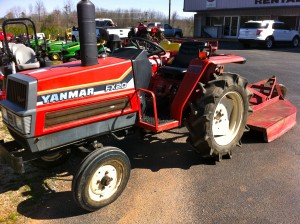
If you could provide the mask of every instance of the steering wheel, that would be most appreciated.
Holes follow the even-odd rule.
[[[166,53],[165,49],[160,46],[154,42],[153,42],[150,40],[144,38],[138,37],[132,37],[131,39],[130,37],[130,42],[136,47],[139,49],[144,49],[148,52],[148,56],[156,55],[161,56],[166,54]]]

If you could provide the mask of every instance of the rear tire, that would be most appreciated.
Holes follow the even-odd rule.
[[[299,43],[299,37],[294,37],[292,41],[292,46],[294,47],[298,47]]]
[[[267,37],[265,41],[265,46],[267,49],[271,49],[274,45],[274,39],[271,37]]]
[[[75,201],[82,209],[89,211],[95,211],[115,201],[121,194],[125,188],[129,179],[131,167],[129,159],[123,151],[114,147],[103,147],[105,148],[98,149],[90,153],[82,162],[76,174],[73,179],[72,186],[72,190]]]
[[[183,36],[179,33],[176,33],[174,36],[174,38],[181,38]]]
[[[193,104],[193,106],[197,110],[191,116],[187,123],[187,127],[189,131],[189,135],[188,140],[199,154],[205,157],[210,156],[221,156],[229,154],[231,155],[231,151],[235,146],[240,144],[240,140],[246,128],[247,116],[248,118],[250,92],[246,89],[247,83],[246,79],[236,74],[228,73],[224,73],[219,76],[215,76],[215,80],[210,81],[204,86],[205,90],[205,95],[197,98]]]

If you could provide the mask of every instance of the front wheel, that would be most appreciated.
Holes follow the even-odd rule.
[[[129,179],[131,167],[129,159],[123,151],[114,147],[103,147],[105,148],[98,149],[90,153],[82,162],[72,182],[72,190],[75,201],[82,209],[89,211],[95,211],[115,201],[121,194],[125,188]]]
[[[202,156],[216,156],[231,155],[231,151],[235,146],[239,144],[241,138],[246,128],[247,116],[248,118],[250,92],[246,89],[247,83],[246,79],[236,74],[228,73],[224,73],[219,76],[215,76],[215,80],[210,81],[204,86],[205,90],[205,95],[197,98],[193,104],[196,110],[191,116],[187,123],[187,127],[190,133],[188,140]]]
[[[54,53],[51,55],[51,59],[55,61],[60,60],[60,54],[58,53]]]

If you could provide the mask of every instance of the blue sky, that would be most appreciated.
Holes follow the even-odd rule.
[[[144,0],[140,1],[134,0],[113,0],[109,1],[105,0],[91,0],[95,5],[97,7],[111,10],[119,8],[124,9],[139,9],[143,11],[152,10],[159,11],[163,13],[168,17],[169,5],[169,0]],[[31,3],[34,8],[36,0],[0,0],[0,17],[3,17],[10,9],[15,7],[19,7],[29,13],[29,6]],[[183,12],[183,4],[184,0],[171,0],[171,14],[175,11],[182,17],[191,17],[194,13],[189,13]],[[43,1],[48,13],[57,8],[62,9],[65,4],[66,4],[67,0],[43,0]],[[70,0],[73,4],[74,10],[79,0]]]

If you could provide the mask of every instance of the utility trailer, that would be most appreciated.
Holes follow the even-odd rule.
[[[199,156],[214,157],[220,161],[224,155],[232,156],[232,150],[238,145],[243,134],[249,127],[264,131],[267,141],[273,140],[286,132],[296,124],[296,108],[284,98],[285,88],[277,83],[275,77],[250,85],[244,77],[234,73],[224,72],[224,63],[245,63],[245,58],[229,54],[216,54],[206,42],[192,41],[182,42],[177,54],[173,55],[167,54],[164,48],[146,39],[135,37],[130,40],[135,47],[121,48],[104,58],[98,58],[95,31],[95,7],[89,0],[81,0],[77,5],[79,29],[84,29],[88,32],[80,32],[81,50],[81,60],[41,69],[23,71],[8,76],[6,99],[0,103],[4,123],[15,140],[10,142],[1,142],[0,147],[0,155],[19,173],[25,172],[24,163],[30,161],[35,165],[43,168],[58,165],[66,160],[75,146],[90,152],[83,160],[73,178],[72,189],[75,202],[82,208],[88,211],[97,210],[113,202],[123,191],[129,179],[131,167],[129,157],[119,148],[101,145],[101,139],[105,136],[112,136],[119,141],[138,128],[153,134],[185,125],[189,132],[188,141],[199,154]]]

